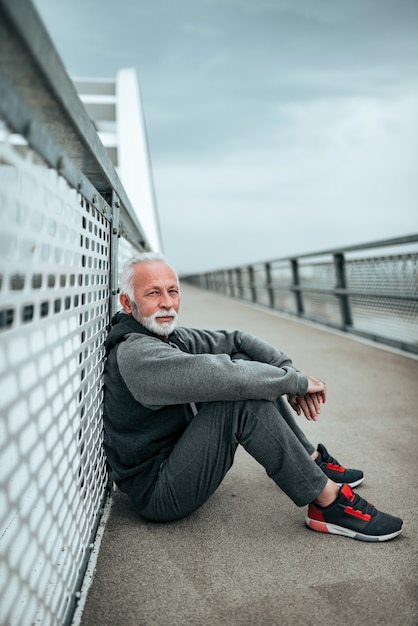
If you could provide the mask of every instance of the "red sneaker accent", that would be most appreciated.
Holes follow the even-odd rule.
[[[325,523],[321,523],[317,521],[310,519],[308,525],[310,528],[318,532],[329,533],[328,527]]]
[[[348,484],[343,484],[341,487],[341,492],[345,497],[351,501],[353,501],[355,497],[355,496],[351,488]]]
[[[326,467],[331,470],[337,471],[340,472],[344,472],[345,470],[345,468],[339,465],[334,464],[330,463],[327,463]]]
[[[371,519],[371,515],[366,513],[362,513],[362,511],[353,508],[349,506],[348,506],[343,510],[347,513],[353,516],[357,517],[366,521],[368,521]]]
[[[316,507],[313,503],[310,503],[308,509],[308,516],[312,519],[323,522],[325,521],[322,514],[321,510]]]

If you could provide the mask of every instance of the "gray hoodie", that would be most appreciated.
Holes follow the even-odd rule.
[[[116,482],[121,489],[129,492],[135,482],[135,492],[141,494],[139,504],[145,501],[160,466],[182,434],[193,416],[191,405],[214,401],[233,401],[251,399],[276,400],[278,396],[289,393],[303,396],[307,390],[307,379],[296,370],[288,356],[257,337],[241,331],[209,331],[179,327],[166,339],[153,334],[130,316],[122,312],[114,316],[106,344],[107,356],[105,371],[104,421],[106,454]]]

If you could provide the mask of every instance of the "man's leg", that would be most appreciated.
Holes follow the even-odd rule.
[[[276,400],[276,404],[279,412],[284,419],[295,434],[303,446],[310,455],[314,454],[315,448],[312,444],[307,438],[305,434],[302,429],[298,425],[289,405],[285,397],[281,396]]]
[[[319,467],[314,463],[294,432],[280,414],[275,403],[264,401],[243,401],[239,402],[217,402],[204,404],[176,445],[169,457],[162,465],[148,504],[138,512],[145,518],[157,521],[169,521],[182,518],[199,508],[215,491],[232,465],[236,449],[239,443],[265,468],[267,473],[276,483],[299,507],[316,499],[327,483],[327,478]],[[133,504],[135,500],[134,494],[130,494]]]

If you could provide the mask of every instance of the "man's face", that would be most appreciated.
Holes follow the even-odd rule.
[[[120,300],[125,311],[132,315],[147,327],[151,331],[167,337],[174,329],[180,304],[179,287],[176,275],[167,264],[161,261],[152,261],[144,263],[139,263],[134,266],[132,284],[135,303],[131,302],[127,294],[121,294]]]

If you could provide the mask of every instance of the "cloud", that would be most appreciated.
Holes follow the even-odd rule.
[[[236,264],[416,232],[417,177],[414,169],[418,158],[417,108],[418,4],[415,0],[354,0],[345,3],[326,0],[158,0],[151,3],[145,0],[75,0],[58,4],[52,0],[35,0],[46,18],[51,35],[71,72],[87,75],[111,76],[122,66],[136,66],[140,81],[165,250],[180,272]]]
[[[418,188],[412,156],[418,151],[418,125],[415,114],[415,98],[406,98],[388,102],[367,98],[353,98],[339,101],[334,99],[284,107],[278,111],[277,124],[268,144],[252,147],[247,145],[239,151],[225,153],[221,158],[193,161],[169,161],[155,169],[164,237],[168,254],[181,265],[180,272],[196,265],[201,268],[216,267],[216,258],[212,262],[214,243],[225,259],[236,259],[237,265],[252,259],[267,259],[342,245],[348,245],[386,237],[407,234],[417,230],[416,203]],[[175,241],[166,235],[179,230]],[[196,249],[191,242],[200,241]]]

